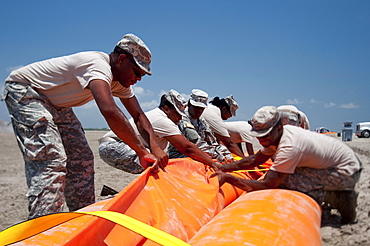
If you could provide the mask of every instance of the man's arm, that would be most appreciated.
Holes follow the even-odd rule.
[[[210,166],[217,170],[219,169],[219,164],[215,163],[207,154],[202,151],[194,144],[187,140],[184,136],[180,135],[171,135],[173,136],[169,136],[165,137],[176,149],[185,155],[190,157],[195,160],[199,161],[206,165]]]
[[[245,156],[243,152],[242,152],[238,146],[230,137],[222,136],[216,133],[214,133],[220,143],[220,140],[229,150],[232,153],[238,156],[243,157]]]
[[[259,150],[256,154],[246,157],[238,161],[233,162],[228,164],[225,164],[220,167],[221,171],[226,172],[241,170],[250,170],[257,166],[262,164],[266,162],[271,156],[265,155],[260,151]]]
[[[150,122],[143,111],[138,102],[136,96],[128,99],[120,99],[123,104],[132,117],[141,135],[149,145],[149,148],[153,154],[157,157],[159,166],[164,169],[168,163],[168,156],[159,146],[154,132],[152,126]]]
[[[226,182],[243,190],[248,191],[258,190],[265,189],[273,189],[278,187],[284,180],[288,174],[286,173],[282,173],[270,170],[266,173],[266,175],[263,181],[260,181],[244,179],[237,177],[231,174],[225,173],[218,171],[209,177],[213,177],[218,176],[220,186],[221,186]]]
[[[109,84],[102,80],[94,80],[90,82],[89,87],[93,95],[96,102],[101,113],[104,117],[112,131],[123,141],[133,149],[137,154],[140,159],[140,162],[144,169],[151,165],[157,166],[158,165],[156,157],[153,154],[149,153],[145,147],[138,138],[135,132],[124,114],[115,103],[111,93]]]

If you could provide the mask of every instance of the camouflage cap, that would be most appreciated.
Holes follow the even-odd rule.
[[[189,101],[191,105],[198,107],[206,108],[207,107],[208,95],[207,93],[199,89],[193,89],[192,92],[191,97]]]
[[[256,111],[251,120],[248,122],[250,123],[252,127],[251,132],[250,134],[255,137],[261,137],[265,136],[270,133],[274,126],[279,122],[280,118],[280,113],[275,106],[265,106]]]
[[[282,105],[277,108],[281,115],[282,123],[284,125],[288,125],[286,124],[297,126],[299,126],[300,122],[300,116],[299,111],[295,106],[291,105]]]
[[[298,115],[299,113],[298,109],[293,105],[282,105],[277,108],[280,112],[285,112],[292,113]]]
[[[139,67],[141,69],[149,75],[152,75],[150,68],[151,58],[151,53],[149,49],[145,44],[140,38],[133,34],[126,34],[117,44],[116,46],[127,52],[132,55],[136,63]]]
[[[178,113],[183,116],[187,116],[186,115],[184,111],[187,105],[187,103],[183,96],[182,96],[175,90],[171,89],[165,96],[168,101],[173,105]]]
[[[239,107],[234,98],[233,97],[232,93],[230,96],[224,98],[224,99],[229,106],[230,107],[230,111],[232,115],[232,116],[236,116],[236,111]]]

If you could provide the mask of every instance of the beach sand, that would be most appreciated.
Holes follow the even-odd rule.
[[[356,152],[364,167],[361,177],[356,189],[359,193],[358,199],[357,216],[357,223],[346,225],[339,225],[340,218],[335,210],[330,213],[324,211],[321,229],[322,241],[322,245],[370,245],[370,163],[369,159],[370,155],[370,139],[361,139],[354,136],[352,140],[345,142]],[[26,195],[27,189],[25,177],[23,159],[19,150],[14,136],[12,132],[0,132],[0,192],[1,196],[0,205],[0,231],[10,226],[26,219],[28,213]],[[96,201],[106,198],[99,195],[104,184],[118,191],[122,189],[134,179],[138,175],[129,174],[114,168],[106,164],[99,158],[98,151],[98,139],[106,132],[102,131],[86,131],[87,138],[95,156],[95,185]],[[259,145],[255,144],[255,150]]]

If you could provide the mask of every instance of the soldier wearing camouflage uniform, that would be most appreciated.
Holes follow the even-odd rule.
[[[207,123],[216,137],[218,142],[222,142],[222,144],[226,146],[230,152],[238,156],[243,157],[245,156],[243,152],[230,136],[224,121],[234,116],[236,116],[236,112],[239,107],[232,94],[224,98],[216,97],[212,99],[207,107],[203,112],[202,117]]]
[[[166,149],[169,143],[181,153],[186,156],[188,156],[204,164],[217,169],[218,163],[215,162],[195,144],[187,140],[181,133],[177,125],[185,115],[184,110],[186,106],[186,101],[176,90],[170,90],[169,92],[161,96],[160,106],[145,113],[152,125],[159,144],[162,149]],[[140,165],[134,151],[128,146],[117,138],[111,130],[103,136],[99,141],[99,154],[102,160],[114,167],[127,172],[134,173],[141,173],[145,168]],[[141,134],[136,130],[132,118],[130,121],[140,139],[142,138]],[[150,146],[143,140],[144,145],[148,147]]]
[[[164,151],[160,149],[155,139],[155,135],[136,98],[131,87],[146,74],[151,74],[150,69],[151,54],[148,48],[141,39],[132,34],[126,34],[117,44],[113,52],[109,54],[92,51],[83,52],[33,63],[29,65],[13,71],[7,78],[2,99],[6,102],[12,122],[15,135],[24,157],[28,190],[29,218],[34,218],[46,214],[63,211],[65,202],[71,212],[95,202],[94,179],[94,166],[93,153],[88,145],[81,124],[73,112],[72,107],[80,106],[90,101],[95,100],[102,114],[113,131],[135,151],[139,157],[141,164],[146,167],[150,165],[164,168],[168,161],[168,157]],[[119,98],[133,118],[137,119],[151,144],[151,154],[143,145],[134,132],[126,117],[113,100],[112,95]]]
[[[209,126],[201,116],[205,108],[207,107],[208,95],[207,93],[201,90],[197,89],[193,89],[192,92],[191,97],[188,102],[188,106],[185,111],[186,116],[183,116],[182,120],[179,122],[178,126],[183,135],[191,142],[197,145],[201,150],[209,155],[218,161],[223,163],[232,161],[233,157],[228,149],[223,145],[218,143],[217,140]],[[182,158],[187,156],[179,151],[170,144],[168,149],[169,157],[172,158]]]
[[[256,154],[252,156],[244,158],[240,161],[221,166],[222,171],[215,174],[219,177],[220,183],[227,182],[247,191],[271,188],[285,188],[302,192],[310,196],[320,204],[326,203],[337,209],[340,213],[342,217],[341,223],[353,223],[356,218],[357,194],[355,190],[355,186],[359,179],[362,168],[362,164],[358,159],[352,149],[342,142],[334,138],[303,129],[300,127],[282,124],[280,113],[275,106],[266,106],[259,109],[254,115],[250,122],[252,126],[251,135],[256,136],[263,148]],[[274,162],[270,169],[262,181],[242,180],[232,175],[224,173],[225,172],[243,169],[251,169],[265,162],[274,155]]]

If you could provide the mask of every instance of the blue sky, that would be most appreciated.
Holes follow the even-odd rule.
[[[142,38],[152,51],[152,76],[146,76],[135,87],[135,91],[145,112],[158,106],[159,97],[163,92],[174,89],[188,96],[193,88],[203,89],[212,97],[223,97],[233,94],[240,107],[236,116],[229,120],[249,120],[258,108],[267,105],[293,104],[308,116],[312,130],[323,125],[334,131],[341,131],[344,121],[360,122],[370,120],[370,0],[307,1],[303,0],[271,1],[267,0],[257,1],[244,0],[240,1],[93,1],[48,1],[42,0],[34,1],[0,1],[0,23],[1,27],[0,50],[0,86],[1,92],[6,77],[12,69],[40,60],[87,50],[96,50],[109,53],[124,34],[133,33]],[[99,128],[108,127],[93,101],[74,110],[85,128]],[[5,104],[0,101],[0,119],[10,121]]]

